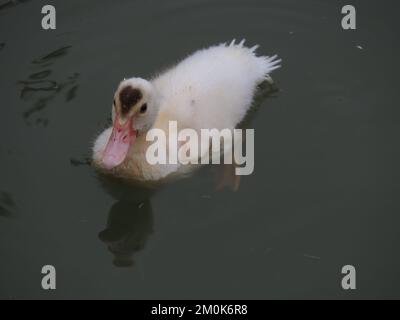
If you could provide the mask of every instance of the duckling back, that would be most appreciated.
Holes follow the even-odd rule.
[[[237,45],[233,40],[229,45],[224,44],[197,51],[163,74],[153,80],[153,83],[159,92],[161,97],[160,115],[164,119],[177,120],[181,127],[189,127],[197,130],[211,128],[223,129],[227,128],[232,129],[242,120],[250,107],[257,84],[269,78],[269,74],[274,70],[280,67],[281,60],[274,56],[270,57],[262,56],[256,56],[255,51],[258,46],[250,48],[244,46],[244,40]]]

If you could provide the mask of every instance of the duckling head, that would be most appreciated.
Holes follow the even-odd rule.
[[[122,163],[125,159],[131,146],[133,145],[138,135],[141,135],[151,128],[156,118],[158,110],[156,100],[155,90],[152,84],[147,80],[140,78],[131,78],[122,81],[115,93],[112,109],[113,130],[104,152],[102,160],[103,164],[106,169],[111,169]]]

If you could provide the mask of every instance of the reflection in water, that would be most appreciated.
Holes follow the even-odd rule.
[[[109,250],[114,256],[113,262],[115,266],[122,267],[132,266],[134,263],[134,254],[144,249],[149,236],[153,231],[153,218],[150,200],[140,203],[123,200],[115,203],[110,210],[108,217],[107,225],[106,229],[99,233],[99,238],[107,244]]]
[[[98,179],[103,188],[117,200],[112,206],[108,214],[108,219],[106,228],[99,233],[100,240],[106,243],[109,251],[114,255],[113,265],[120,267],[128,267],[134,265],[134,255],[138,252],[144,249],[149,236],[153,231],[153,218],[151,202],[151,197],[155,190],[141,185],[136,185],[131,182],[126,181],[116,178],[99,174]]]
[[[54,70],[49,67],[53,65],[55,60],[65,56],[68,52],[71,46],[65,46],[35,60],[32,63],[38,70],[28,76],[27,80],[18,81],[18,84],[22,86],[20,93],[21,100],[27,101],[32,100],[33,104],[30,108],[23,113],[23,117],[28,125],[31,124],[31,119],[33,115],[42,111],[48,107],[50,101],[54,99],[59,94],[65,92],[65,101],[68,102],[75,98],[77,93],[78,88],[77,81],[79,77],[79,73],[75,72],[68,76],[64,80],[59,81],[49,78],[52,74]],[[41,116],[35,119],[35,124],[42,124],[45,128],[48,124],[49,120]]]
[[[7,217],[11,216],[13,212],[15,209],[15,203],[12,197],[9,193],[2,191],[0,191],[0,216]]]

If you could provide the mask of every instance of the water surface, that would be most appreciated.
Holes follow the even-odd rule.
[[[57,10],[57,30],[44,32],[40,27],[41,9],[46,1],[0,1],[0,95],[1,99],[0,138],[0,298],[10,299],[21,298],[55,299],[60,298],[209,298],[241,299],[290,298],[400,298],[399,214],[397,162],[398,154],[398,81],[399,55],[397,4],[393,1],[352,1],[357,9],[357,31],[344,31],[340,26],[342,1],[295,0],[231,1],[182,0],[162,1],[59,1],[52,1]],[[107,123],[114,90],[122,78],[132,76],[150,77],[197,49],[233,39],[246,38],[249,45],[260,44],[259,52],[266,55],[277,54],[283,59],[283,68],[273,73],[279,92],[262,100],[248,125],[255,130],[255,173],[243,178],[238,192],[215,191],[215,168],[205,168],[193,176],[155,189],[131,186],[99,177],[88,163],[91,144]],[[357,290],[348,293],[340,288],[341,268],[348,263],[357,268]],[[48,292],[41,289],[41,267],[46,264],[55,265],[57,272],[57,290]]]

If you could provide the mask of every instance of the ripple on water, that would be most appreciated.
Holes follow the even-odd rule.
[[[4,191],[0,191],[0,216],[7,217],[11,216],[14,213],[16,205],[12,197],[9,193]]]
[[[16,6],[16,5],[24,3],[30,1],[30,0],[4,0],[0,1],[0,11]]]
[[[32,61],[35,71],[26,77],[28,78],[17,82],[20,87],[20,99],[31,102],[31,106],[22,113],[22,115],[27,125],[31,125],[32,123],[46,127],[50,120],[44,116],[44,112],[50,105],[53,100],[60,94],[64,95],[66,103],[72,101],[76,96],[79,88],[78,81],[80,75],[77,71],[65,76],[59,81],[53,74],[57,71],[58,63],[59,59],[64,58],[68,53],[72,46],[68,45],[62,47]]]

